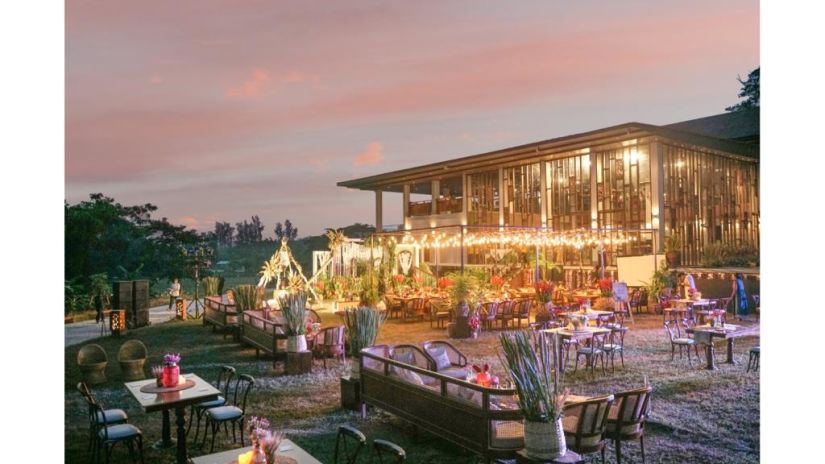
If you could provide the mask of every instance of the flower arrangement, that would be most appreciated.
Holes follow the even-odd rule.
[[[412,278],[413,288],[418,289],[420,288],[424,281],[423,277],[417,276],[413,276]]]
[[[474,331],[478,330],[480,325],[480,318],[477,312],[474,312],[472,316],[468,319],[468,323],[471,330]]]
[[[241,464],[248,463],[250,464],[263,462],[276,463],[276,455],[284,434],[270,429],[270,423],[266,419],[253,416],[249,420],[247,429],[253,448],[251,451],[239,456],[238,463]]]
[[[152,375],[155,377],[157,386],[162,388],[163,384],[163,367],[158,365],[151,367],[151,369]]]
[[[497,275],[493,275],[490,279],[490,284],[495,290],[500,291],[504,285],[505,281],[502,277]]]
[[[611,278],[603,278],[598,281],[598,285],[601,292],[602,296],[607,297],[612,296],[612,286],[613,282]]]
[[[450,287],[454,284],[454,282],[451,278],[447,277],[442,277],[438,279],[437,283],[437,287],[441,290],[445,290]]]
[[[550,281],[540,281],[535,284],[536,297],[540,302],[545,304],[552,301],[552,297],[555,290],[555,284]]]
[[[180,363],[181,357],[179,353],[168,353],[164,355],[163,360],[164,365],[169,366],[174,366]]]
[[[164,387],[173,387],[179,384],[180,376],[180,368],[179,364],[181,359],[180,353],[166,353],[163,358],[163,365],[161,377],[161,382]]]
[[[397,274],[393,276],[394,281],[398,284],[400,285],[403,284],[406,278],[403,274]]]
[[[481,367],[475,364],[472,365],[472,370],[476,373],[471,375],[470,381],[484,387],[490,387],[499,383],[499,380],[497,376],[494,376],[489,373],[489,364],[486,363]]]

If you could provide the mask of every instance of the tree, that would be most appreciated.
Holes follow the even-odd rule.
[[[738,75],[737,79],[742,86],[740,93],[738,95],[739,99],[744,98],[745,100],[724,109],[731,112],[756,108],[759,108],[760,104],[760,66],[748,74],[747,79],[743,81]]]
[[[245,221],[236,223],[236,242],[240,244],[257,243],[262,241],[262,234],[264,227],[258,216],[253,215],[250,222]]]
[[[283,224],[280,222],[276,223],[274,231],[276,241],[281,241],[282,238],[286,237],[288,240],[293,241],[297,239],[298,231],[297,227],[294,226],[289,219],[286,219]]]
[[[215,229],[214,233],[215,237],[215,240],[218,245],[231,246],[233,242],[235,229],[230,223],[226,222],[215,222]]]

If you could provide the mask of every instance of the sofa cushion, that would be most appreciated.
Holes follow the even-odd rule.
[[[439,374],[447,375],[447,376],[462,380],[466,379],[468,372],[467,368],[457,367],[451,367],[443,370],[439,370]]]
[[[403,352],[393,353],[392,359],[399,362],[411,365],[415,365],[415,354],[411,351]]]
[[[397,368],[390,374],[400,379],[418,386],[423,386],[425,385],[420,375],[417,373],[407,369]]]
[[[440,348],[436,349],[432,349],[429,353],[435,361],[436,365],[436,370],[440,372],[441,371],[452,367],[452,364],[446,351],[444,348]]]

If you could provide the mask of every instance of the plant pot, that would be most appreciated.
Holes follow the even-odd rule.
[[[562,419],[552,422],[536,422],[524,420],[524,438],[525,450],[529,458],[537,460],[550,460],[558,458],[565,455],[567,450],[565,437],[562,425]]]
[[[360,357],[351,357],[351,361],[350,376],[351,379],[360,379]]]
[[[162,380],[163,386],[168,388],[173,387],[178,385],[180,372],[180,367],[177,365],[168,365],[163,367]]]
[[[307,343],[305,335],[296,335],[287,337],[287,343],[286,348],[287,352],[296,352],[307,351]]]

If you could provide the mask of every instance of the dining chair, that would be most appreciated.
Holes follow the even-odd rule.
[[[481,320],[484,326],[487,330],[492,329],[494,323],[497,319],[497,311],[499,303],[493,301],[489,302],[482,303]]]
[[[76,387],[86,401],[88,407],[90,435],[87,449],[91,451],[96,444],[97,440],[97,434],[99,430],[104,424],[104,416],[107,423],[115,425],[128,422],[128,416],[124,410],[120,409],[103,409],[103,414],[93,414],[94,405],[100,404],[88,387],[84,382],[79,382]]]
[[[219,426],[228,422],[232,422],[232,431],[233,443],[236,443],[235,434],[235,428],[238,423],[240,427],[241,446],[244,446],[244,430],[245,410],[248,394],[256,382],[253,377],[246,374],[241,374],[236,381],[233,397],[233,405],[228,405],[211,408],[206,410],[206,425],[207,431],[211,428],[212,436],[210,454],[214,449],[215,437]],[[207,434],[205,432],[203,442],[204,446]]]
[[[426,298],[416,298],[406,301],[404,309],[404,321],[407,321],[411,319],[420,319],[422,322],[425,316],[426,308],[428,301]]]
[[[136,441],[141,464],[144,462],[143,453],[143,443],[141,430],[132,424],[124,423],[115,424],[110,422],[103,408],[98,403],[91,403],[90,412],[90,421],[94,420],[96,421],[99,416],[102,420],[96,434],[96,445],[94,449],[93,460],[96,463],[100,461],[102,451],[106,463],[109,462],[113,448],[118,443],[123,442],[127,444],[130,455],[134,462],[135,458],[134,445]]]
[[[594,398],[589,400],[570,404],[564,407],[564,415],[562,422],[567,447],[579,454],[601,453],[601,462],[605,463],[605,452],[606,440],[605,436],[608,413],[614,400],[613,394],[602,397]]]
[[[690,366],[692,366],[692,362],[690,352],[690,348],[693,347],[698,361],[699,359],[698,348],[694,339],[689,337],[682,337],[678,321],[665,321],[664,326],[668,334],[671,344],[671,361],[673,361],[675,356],[675,349],[678,345],[680,354],[680,360],[682,357],[683,348],[687,348],[688,361]],[[677,331],[674,337],[674,329]]]
[[[193,416],[197,414],[197,420],[195,436],[192,442],[197,443],[201,419],[205,411],[212,408],[223,406],[226,404],[226,399],[229,395],[229,390],[230,382],[236,372],[235,367],[225,365],[222,366],[217,379],[216,388],[219,390],[223,389],[224,394],[213,400],[192,405],[190,409],[190,415],[186,432],[187,437],[193,422]]]
[[[496,318],[500,323],[500,327],[503,329],[507,328],[509,321],[514,321],[514,314],[513,310],[516,300],[506,300],[508,301],[501,302],[498,307]]]
[[[606,356],[609,356],[611,367],[611,372],[615,372],[615,365],[614,361],[616,352],[620,354],[621,364],[624,369],[623,352],[625,335],[629,329],[626,327],[620,326],[618,327],[612,327],[608,339],[608,343],[604,344],[603,349]]]
[[[397,464],[404,463],[406,459],[406,452],[399,446],[386,440],[376,439],[373,442],[374,453],[371,462],[373,463],[377,462],[383,464],[386,457],[386,462],[391,463],[393,462]]]
[[[334,464],[339,464],[339,456],[343,455],[341,462],[345,464],[356,464],[358,456],[362,449],[366,444],[366,438],[364,434],[355,428],[348,425],[341,425],[338,429],[334,451],[334,456],[333,460]]]
[[[324,367],[326,369],[326,358],[333,357],[340,359],[342,363],[345,362],[345,325],[323,328],[315,337],[316,341],[312,350],[315,355],[322,358]]]
[[[760,346],[754,346],[749,351],[749,358],[746,372],[750,372],[751,368],[755,371],[759,369]]]
[[[622,441],[639,440],[641,449],[642,462],[645,463],[644,440],[644,428],[652,386],[626,391],[614,394],[614,402],[609,411],[606,426],[606,438],[613,440],[615,447],[617,464],[621,464],[621,445]]]
[[[436,322],[438,328],[444,328],[444,321],[449,321],[451,318],[451,313],[449,310],[448,304],[440,300],[432,299],[430,301],[430,327],[433,328],[433,322]]]
[[[591,373],[595,372],[596,359],[598,356],[601,360],[603,374],[606,374],[605,367],[605,353],[604,349],[605,341],[608,333],[593,333],[588,346],[578,348],[574,368],[575,373],[578,365],[579,357],[584,356],[586,361],[586,368],[590,369]]]
[[[517,303],[515,314],[516,320],[516,327],[521,329],[521,320],[525,319],[528,325],[530,322],[530,312],[534,301],[530,298],[524,298]]]

